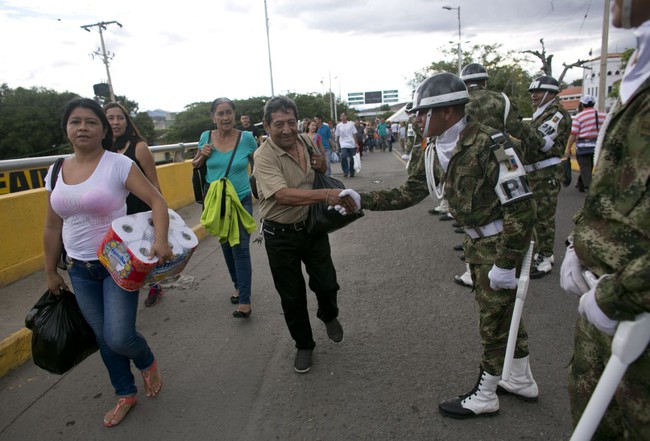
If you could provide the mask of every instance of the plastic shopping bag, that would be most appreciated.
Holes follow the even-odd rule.
[[[48,291],[43,295],[25,317],[25,326],[32,331],[32,356],[36,365],[52,373],[63,374],[92,354],[98,349],[94,333],[84,318],[79,308],[74,294],[61,288],[61,295],[57,296]]]
[[[360,153],[357,152],[354,156],[354,165],[355,173],[357,173],[358,174],[361,170],[361,158]]]
[[[364,216],[364,214],[362,210],[344,215],[340,214],[336,209],[329,209],[324,201],[319,203],[310,205],[309,215],[307,222],[307,232],[312,235],[316,235],[327,234],[335,231]],[[345,188],[342,182],[316,171],[316,174],[313,189],[320,189],[326,188],[331,189],[335,189],[338,193]]]
[[[331,163],[338,163],[340,162],[340,158],[339,155],[336,151],[332,151],[331,153],[330,160]]]

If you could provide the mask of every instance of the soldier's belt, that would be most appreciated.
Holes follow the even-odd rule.
[[[538,170],[558,164],[562,161],[559,157],[554,157],[548,159],[531,164],[527,165],[524,165],[524,169],[529,173]]]
[[[503,230],[503,220],[499,219],[485,225],[474,228],[465,228],[465,232],[473,239],[482,238],[492,236],[501,233]]]

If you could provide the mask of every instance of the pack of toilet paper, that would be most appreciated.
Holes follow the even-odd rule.
[[[154,229],[151,211],[124,216],[113,221],[98,249],[97,253],[100,261],[106,267],[117,284],[126,290],[133,291],[140,289],[143,285],[168,278],[182,272],[198,244],[198,239],[194,233],[177,213],[169,209],[169,226],[168,241],[174,257],[169,261],[159,265],[157,257],[149,258],[154,240]]]

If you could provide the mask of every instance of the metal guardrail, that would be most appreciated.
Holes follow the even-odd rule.
[[[42,157],[4,160],[0,161],[0,172],[28,169],[42,167],[46,167],[52,164],[59,158],[66,158],[72,154],[65,154],[63,155],[44,156]],[[185,160],[185,156],[186,150],[192,150],[198,148],[198,142],[183,143],[155,146],[148,147],[152,153],[170,152],[174,152],[172,162],[180,162]]]

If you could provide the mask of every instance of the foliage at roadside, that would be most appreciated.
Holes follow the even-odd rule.
[[[463,50],[463,66],[473,62],[482,64],[487,70],[489,77],[487,84],[488,89],[506,93],[512,102],[516,104],[522,116],[529,116],[532,112],[532,107],[527,89],[533,77],[521,67],[522,63],[528,59],[513,51],[503,52],[501,43],[492,45],[475,45],[470,48]],[[414,73],[412,78],[408,83],[414,90],[422,80],[435,73],[445,71],[458,74],[457,48],[440,48],[445,58],[433,62],[419,71]]]

